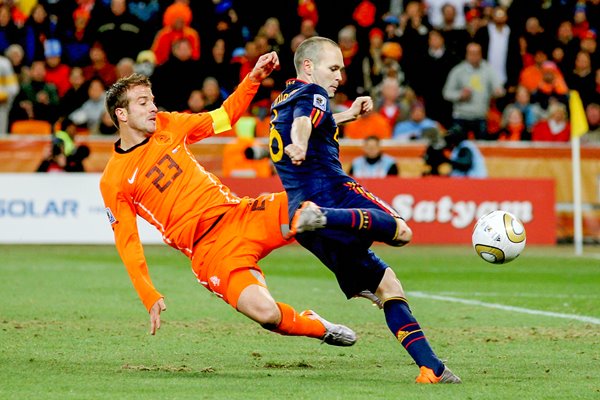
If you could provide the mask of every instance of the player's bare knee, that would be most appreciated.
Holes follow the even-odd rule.
[[[397,247],[401,247],[409,243],[412,239],[413,233],[411,229],[403,219],[398,218],[396,219],[397,227],[397,232],[395,236],[388,244]]]
[[[391,268],[387,268],[385,273],[376,291],[376,295],[384,302],[388,299],[395,297],[406,297],[405,293],[402,286],[400,282],[397,278],[394,272]]]
[[[264,328],[270,330],[275,329],[278,325],[281,319],[281,314],[278,307],[274,304],[264,304],[256,307],[253,311],[253,319],[257,322]]]
[[[273,325],[277,326],[281,319],[281,313],[276,303],[266,288],[258,285],[250,285],[242,291],[237,303],[237,310],[249,318],[266,328]]]

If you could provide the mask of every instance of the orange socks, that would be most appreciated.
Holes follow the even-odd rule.
[[[315,338],[322,338],[325,333],[325,329],[322,323],[317,320],[306,317],[299,314],[290,306],[286,304],[277,302],[276,304],[280,310],[282,316],[281,321],[277,327],[277,328],[272,331],[283,335],[296,336],[305,336]]]

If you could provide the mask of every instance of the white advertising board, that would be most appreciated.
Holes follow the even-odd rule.
[[[0,243],[23,244],[114,244],[113,233],[108,220],[99,188],[100,174],[88,173],[9,174],[0,174]],[[138,217],[138,229],[142,243],[162,243],[161,235],[156,229]]]

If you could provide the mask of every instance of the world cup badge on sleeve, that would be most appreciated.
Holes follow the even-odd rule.
[[[117,222],[116,219],[113,214],[109,207],[106,207],[105,209],[109,222],[111,225]]]
[[[314,107],[319,109],[323,111],[326,111],[327,102],[326,98],[322,95],[318,94],[314,94],[313,105]]]

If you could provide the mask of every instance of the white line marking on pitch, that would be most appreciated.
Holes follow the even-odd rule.
[[[438,295],[445,296],[471,296],[484,297],[488,296],[495,297],[505,296],[514,297],[539,298],[541,297],[546,298],[576,299],[600,298],[600,293],[595,295],[589,294],[562,294],[540,293],[529,293],[487,292],[469,292],[447,291],[438,292]]]
[[[408,292],[409,296],[420,298],[429,299],[452,302],[464,304],[484,307],[522,313],[526,314],[537,315],[574,320],[593,324],[600,325],[600,318],[570,314],[561,313],[538,310],[493,303],[482,302],[477,300],[472,300],[446,296],[435,295],[416,291],[418,292]]]

